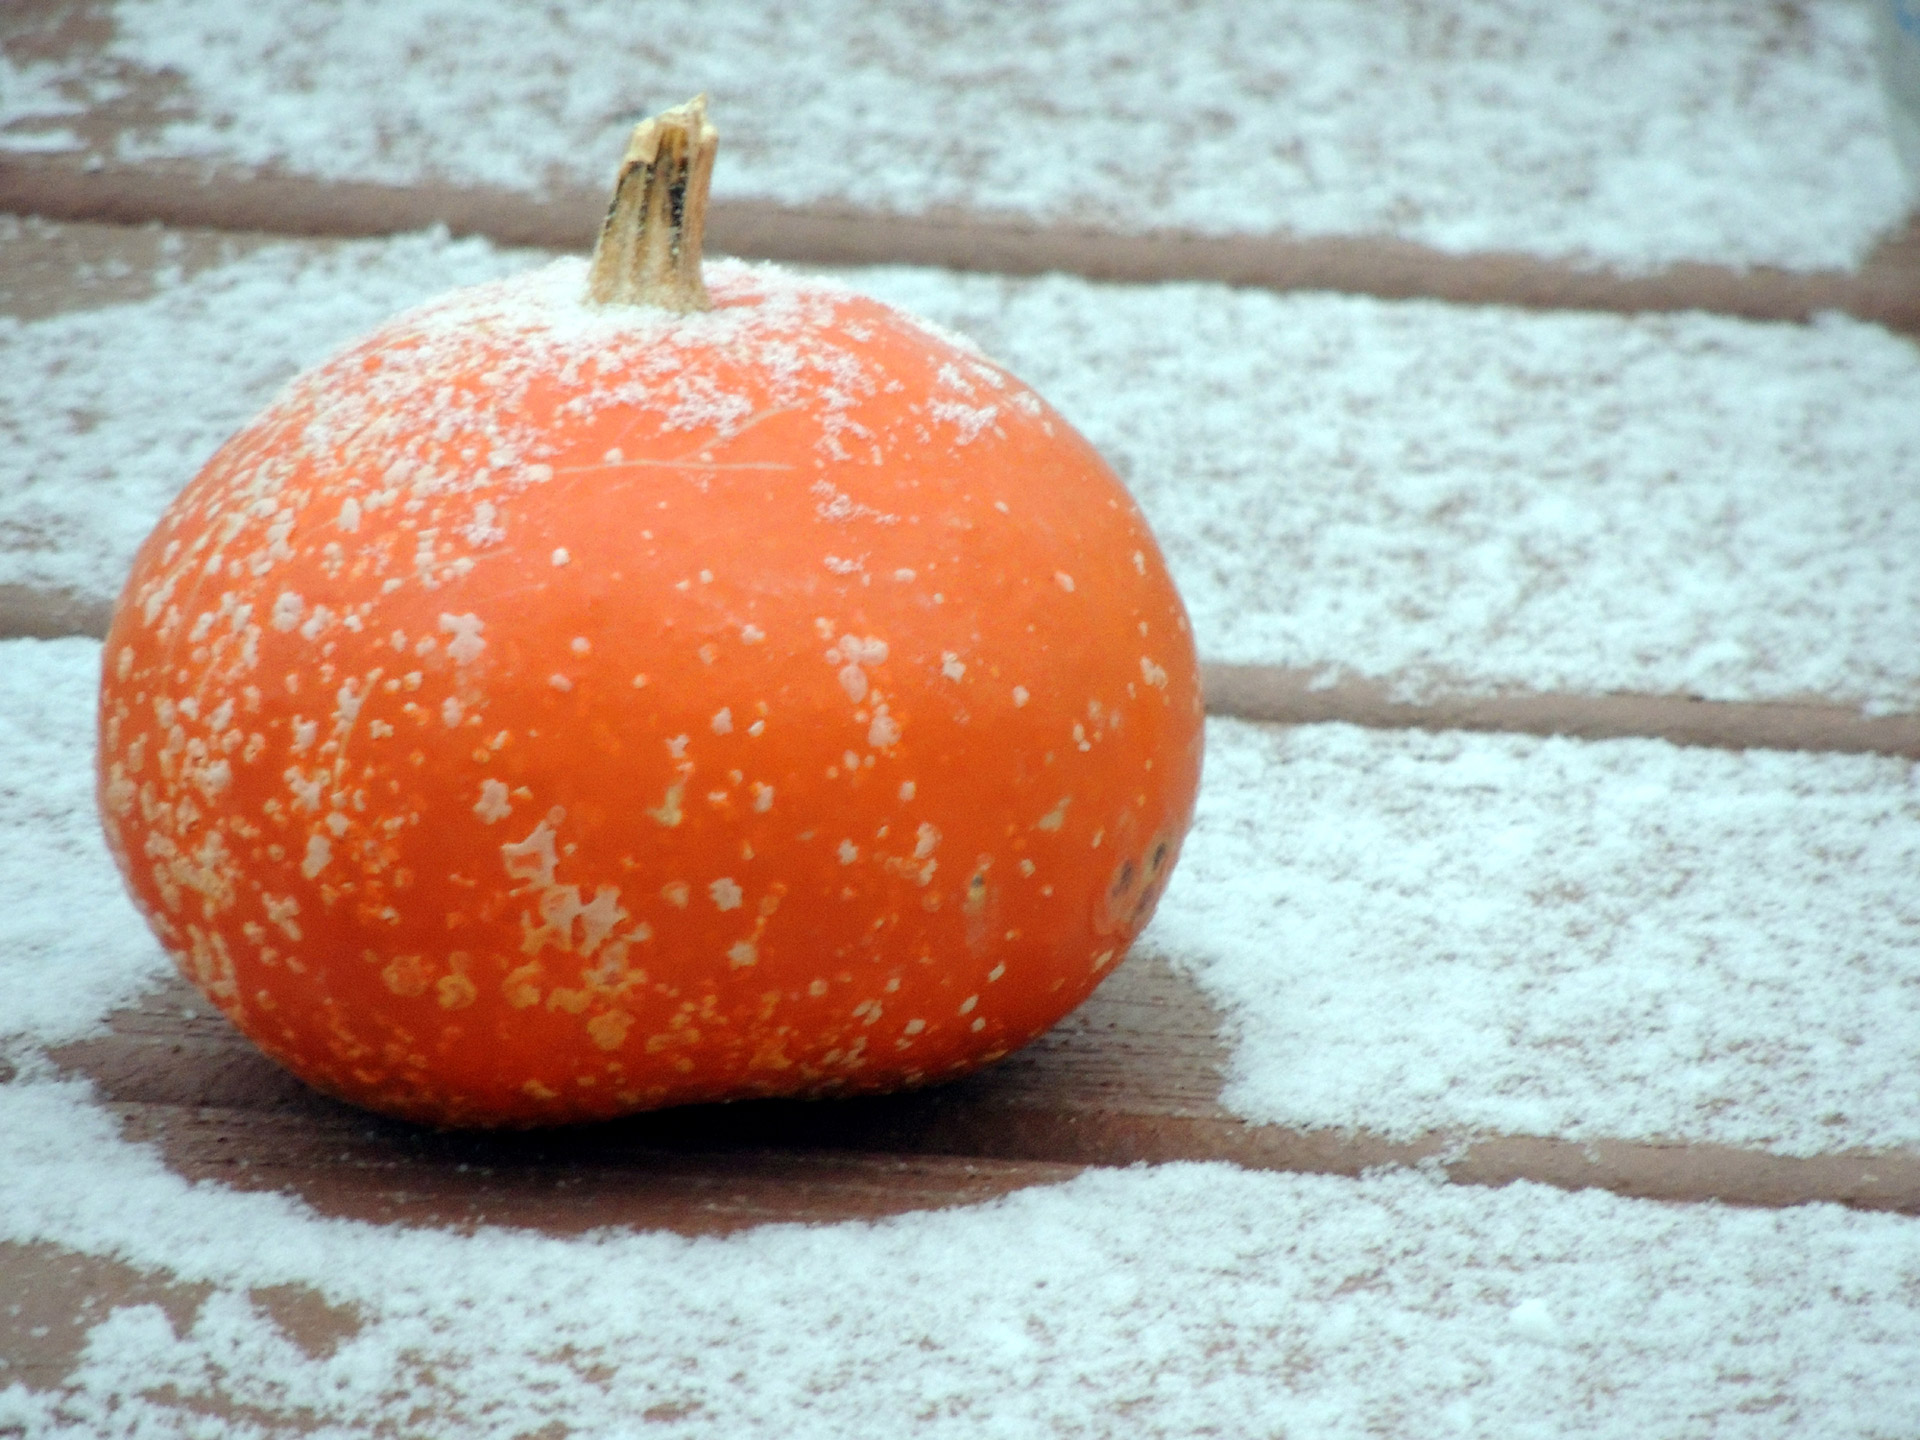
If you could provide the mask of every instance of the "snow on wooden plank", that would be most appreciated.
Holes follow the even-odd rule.
[[[1050,1183],[1062,1167],[1220,1160],[1246,1168],[1355,1177],[1404,1166],[1466,1185],[1502,1186],[1519,1180],[1661,1200],[1711,1200],[1774,1207],[1821,1201],[1920,1215],[1920,1150],[1853,1149],[1802,1157],[1706,1143],[1426,1133],[1408,1141],[1372,1130],[1252,1123],[1222,1105],[1221,1011],[1152,952],[1131,959],[1091,1000],[1048,1035],[982,1074],[935,1090],[823,1104],[768,1102],[666,1111],[576,1131],[535,1135],[438,1135],[356,1114],[305,1089],[224,1025],[183,982],[164,983],[111,1017],[109,1034],[68,1043],[50,1052],[60,1069],[89,1079],[127,1138],[151,1145],[177,1175],[296,1197],[322,1214],[387,1222],[514,1226],[568,1234],[610,1224],[639,1224],[703,1235],[775,1218],[845,1218],[978,1200],[981,1186]],[[886,1179],[899,1198],[888,1202],[833,1169],[860,1154],[886,1161],[949,1159],[983,1169],[923,1170]],[[729,1176],[734,1187],[722,1205],[711,1194]]]
[[[542,1432],[776,1433],[864,1436],[1307,1430],[1333,1436],[1516,1433],[1543,1425],[1604,1437],[1692,1433],[1882,1435],[1920,1426],[1911,1379],[1920,1221],[1817,1206],[1772,1210],[1667,1205],[1518,1184],[1497,1191],[1447,1186],[1410,1171],[1358,1180],[1186,1165],[1091,1171],[980,1205],[839,1225],[767,1225],[704,1239],[622,1227],[576,1236],[329,1220],[288,1199],[174,1177],[69,1084],[0,1085],[0,1130],[14,1153],[0,1172],[0,1285],[30,1294],[36,1322],[20,1337],[2,1319],[1,1423],[29,1434],[414,1431],[506,1438]]]
[[[1588,4],[1318,0],[1249,16],[1230,2],[1185,6],[1176,18],[1147,3],[1077,3],[1019,15],[984,3],[905,13],[819,0],[776,11],[738,2],[651,12],[643,25],[614,2],[541,11],[505,4],[395,8],[364,0],[318,10],[287,0],[218,12],[185,0],[126,0],[82,8],[40,1],[11,7],[5,23],[0,148],[25,158],[70,154],[91,165],[159,160],[408,188],[437,184],[538,197],[600,195],[628,126],[641,115],[707,90],[726,139],[718,198],[917,217],[969,213],[1132,233],[1391,238],[1445,254],[1520,252],[1631,272],[1683,262],[1812,270],[1854,269],[1909,203],[1874,78],[1869,17],[1843,0],[1781,8],[1706,2],[1652,13],[1625,0]]]
[[[1920,632],[1920,514],[1906,502],[1920,479],[1920,348],[1871,326],[1831,318],[1808,327],[1693,316],[1615,317],[1251,292],[1197,285],[1103,286],[1070,279],[994,280],[896,268],[850,272],[857,284],[975,336],[1061,407],[1115,463],[1149,513],[1187,599],[1206,660],[1281,668],[1344,700],[1348,719],[1396,703],[1550,692],[1822,703],[1895,715],[1920,710],[1920,658],[1902,637]],[[207,237],[9,222],[0,239],[0,274],[19,319],[0,321],[6,380],[0,386],[0,593],[13,633],[99,626],[134,547],[177,487],[284,379],[393,310],[443,288],[535,263],[537,256],[424,235],[348,244],[235,242],[225,263]],[[148,293],[104,306],[103,274],[119,266]],[[95,252],[62,275],[49,255],[85,236]]]
[[[1920,1078],[1913,1047],[1920,1030],[1920,769],[1904,758],[1685,750],[1662,743],[1372,731],[1336,726],[1281,728],[1212,721],[1200,813],[1157,918],[1140,945],[1193,977],[1222,1014],[1232,1052],[1223,1103],[1250,1119],[1292,1127],[1360,1128],[1401,1140],[1437,1132],[1713,1144],[1804,1157],[1861,1147],[1920,1152]]]
[[[1871,326],[1831,317],[1808,327],[1711,317],[1553,314],[1316,294],[1274,295],[1204,286],[1094,286],[1060,276],[1027,282],[871,269],[858,277],[868,290],[971,335],[1065,412],[1115,464],[1150,516],[1192,613],[1203,657],[1383,683],[1392,700],[1509,691],[1690,695],[1729,700],[1826,699],[1891,713],[1920,709],[1920,663],[1903,637],[1920,632],[1920,510],[1907,502],[1920,484],[1920,346]]]

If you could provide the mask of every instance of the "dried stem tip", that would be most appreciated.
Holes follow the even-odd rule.
[[[685,313],[712,308],[701,273],[701,252],[706,208],[718,133],[707,119],[705,94],[642,122],[634,128],[593,255],[588,280],[588,297],[594,304],[646,304]]]

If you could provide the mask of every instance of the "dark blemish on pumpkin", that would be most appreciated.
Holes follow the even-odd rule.
[[[1167,864],[1171,851],[1171,843],[1162,837],[1156,841],[1148,861],[1148,877],[1134,903],[1128,924],[1136,933],[1149,919],[1168,878]],[[1123,866],[1123,870],[1130,870],[1131,866]]]
[[[1137,934],[1151,916],[1168,878],[1168,867],[1173,848],[1170,841],[1163,837],[1155,840],[1150,850],[1137,861],[1131,858],[1123,859],[1114,872],[1096,927],[1103,934],[1120,933]]]
[[[964,908],[970,912],[977,911],[984,906],[987,890],[987,882],[984,868],[973,873],[968,882]]]

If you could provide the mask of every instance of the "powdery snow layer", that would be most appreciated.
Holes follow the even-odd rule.
[[[0,69],[0,146],[24,152],[82,148],[74,116],[140,88],[164,96],[165,124],[120,139],[121,157],[184,156],[405,185],[431,179],[533,192],[606,183],[634,119],[707,90],[724,137],[718,194],[921,213],[947,206],[1131,230],[1394,235],[1453,251],[1518,250],[1636,268],[1683,260],[1812,268],[1854,265],[1904,210],[1903,183],[1874,77],[1865,7],[1843,0],[1777,6],[1713,0],[1657,8],[1620,0],[1564,5],[1545,0],[1318,0],[1262,9],[1216,0],[1169,9],[1146,0],[1078,0],[1039,8],[963,3],[916,9],[824,0],[789,6],[681,1],[636,12],[617,0],[542,8],[506,3],[271,0],[218,8],[188,0],[119,0],[103,47]]]
[[[1706,1141],[1801,1155],[1861,1146],[1920,1146],[1920,766],[1878,757],[1686,750],[1655,741],[1586,742],[1310,727],[1292,729],[1213,721],[1198,819],[1145,945],[1188,971],[1224,1011],[1234,1048],[1225,1102],[1249,1118],[1306,1127],[1359,1127],[1407,1138],[1429,1130]]]
[[[1431,1130],[1718,1142],[1804,1155],[1865,1146],[1920,1146],[1920,898],[1920,772],[1909,762],[1877,758],[1683,750],[1660,742],[1582,742],[1212,723],[1199,817],[1144,947],[1188,970],[1223,1010],[1234,1057],[1226,1102],[1254,1120],[1412,1136]],[[0,1042],[16,1055],[84,1033],[163,974],[165,963],[124,894],[103,846],[92,796],[93,711],[99,647],[77,640],[0,642],[0,948]]]
[[[1920,1429],[1920,1392],[1912,1383],[1920,1288],[1920,1221],[1819,1206],[1777,1211],[1675,1206],[1517,1184],[1498,1191],[1445,1186],[1411,1173],[1365,1180],[1249,1173],[1214,1164],[1098,1172],[979,1207],[864,1224],[767,1227],[716,1240],[611,1231],[570,1241],[492,1230],[468,1236],[317,1219],[282,1198],[185,1184],[114,1130],[73,1084],[0,1086],[0,1240],[49,1241],[209,1284],[211,1292],[181,1331],[153,1304],[119,1306],[94,1322],[63,1394],[0,1389],[0,1422],[32,1437],[256,1434],[210,1425],[206,1408],[295,1421],[301,1434],[437,1433],[506,1438],[554,1430],[593,1436],[821,1437],[1138,1435],[1498,1436],[1890,1436]],[[250,1288],[301,1283],[357,1313],[361,1327],[328,1355],[309,1354],[276,1327]]]
[[[423,234],[354,246],[276,244],[185,279],[162,270],[153,296],[140,302],[71,312],[25,323],[0,315],[0,581],[62,589],[102,599],[116,596],[134,552],[169,501],[229,435],[252,417],[289,378],[403,309],[445,289],[524,270],[541,257]]]
[[[1204,657],[1387,678],[1407,697],[1446,688],[1689,693],[1730,700],[1816,695],[1881,710],[1920,709],[1920,565],[1920,352],[1911,341],[1847,319],[1797,327],[1706,317],[1549,314],[1312,294],[1275,295],[1196,285],[1102,286],[1057,277],[1019,281],[883,268],[844,274],[858,287],[973,335],[1062,409],[1113,460],[1148,512],[1188,603]],[[129,303],[0,327],[0,580],[112,597],[139,540],[178,487],[285,379],[399,308],[452,285],[523,269],[535,257],[419,235],[339,246],[273,245]]]
[[[29,1060],[26,1042],[56,1043],[90,1031],[112,1010],[151,988],[171,968],[132,906],[105,847],[94,802],[94,712],[99,680],[100,646],[89,639],[0,642],[0,997],[0,1059]]]

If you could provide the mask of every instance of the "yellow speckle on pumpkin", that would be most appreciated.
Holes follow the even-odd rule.
[[[503,995],[510,1005],[517,1009],[525,1009],[540,1004],[541,992],[538,981],[541,973],[539,962],[532,962],[521,966],[509,973],[503,982]]]
[[[607,1051],[618,1049],[624,1042],[633,1022],[633,1017],[625,1011],[611,1010],[597,1015],[587,1022],[586,1029],[597,1048]]]
[[[383,981],[392,993],[405,997],[417,996],[424,992],[428,984],[428,978],[420,955],[401,955],[393,958],[382,971]]]

